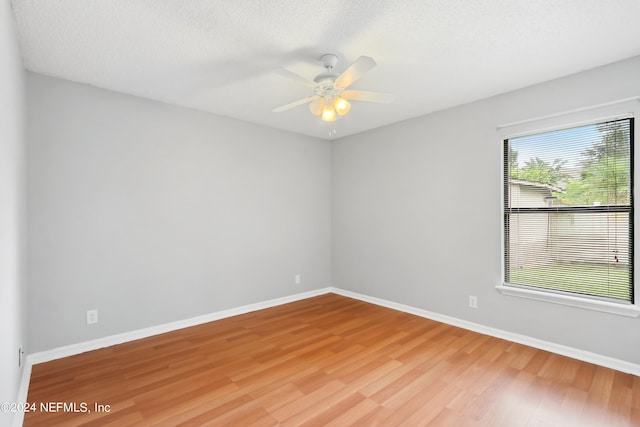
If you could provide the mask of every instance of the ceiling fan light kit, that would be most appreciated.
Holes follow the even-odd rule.
[[[333,122],[338,118],[348,113],[352,105],[346,100],[340,96],[334,96],[333,99],[327,99],[326,97],[322,97],[317,100],[312,102],[309,107],[311,112],[315,115],[319,115],[324,122]]]
[[[339,96],[338,96],[334,98],[334,102],[333,105],[336,111],[340,116],[344,115],[348,113],[351,107],[351,105],[348,101],[343,98]]]
[[[370,102],[390,102],[393,97],[388,94],[355,90],[344,90],[377,65],[371,57],[361,56],[341,74],[334,73],[333,70],[338,61],[337,55],[331,54],[326,54],[319,58],[326,71],[314,77],[312,82],[303,77],[284,69],[280,70],[279,74],[312,88],[314,95],[285,105],[274,109],[273,112],[281,112],[308,103],[310,112],[326,122],[333,122],[338,118],[347,114],[350,110],[352,104],[347,100],[354,100]]]
[[[336,120],[336,113],[332,106],[326,106],[323,108],[322,115],[322,120],[326,122],[332,122]]]

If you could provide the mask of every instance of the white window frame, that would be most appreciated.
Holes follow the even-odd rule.
[[[527,120],[502,125],[497,128],[499,155],[502,170],[500,186],[501,190],[500,206],[501,218],[501,243],[501,282],[495,288],[504,295],[530,299],[630,317],[640,317],[640,286],[636,286],[636,280],[637,274],[633,273],[634,283],[634,303],[605,301],[577,295],[568,295],[542,289],[525,288],[504,282],[505,273],[504,204],[504,185],[502,181],[504,177],[504,140],[517,137],[603,122],[632,117],[640,118],[640,96],[624,99]],[[634,128],[634,141],[640,141],[640,120],[636,120]],[[640,227],[634,227],[634,237],[633,265],[636,266],[636,256],[638,252],[635,247],[638,238],[636,230]],[[636,225],[640,223],[640,209],[633,209],[633,220]],[[634,149],[634,165],[640,165],[640,149]],[[639,190],[638,181],[639,173],[635,172],[634,177],[634,188]]]

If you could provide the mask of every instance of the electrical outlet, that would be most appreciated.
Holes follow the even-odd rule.
[[[295,280],[295,284],[301,284],[301,276],[300,274],[296,274],[294,280]]]
[[[88,325],[91,324],[98,323],[98,311],[99,310],[96,309],[92,310],[88,310],[86,313],[86,321]]]
[[[478,300],[477,296],[471,296],[470,294],[469,299],[469,307],[476,309],[478,308]]]

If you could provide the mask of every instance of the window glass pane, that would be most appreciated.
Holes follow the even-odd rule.
[[[509,216],[509,237],[510,273],[508,283],[526,285],[596,296],[629,300],[631,296],[630,283],[629,240],[629,213],[610,213],[602,212],[586,213],[549,212]]]
[[[505,143],[505,281],[509,283],[592,296],[633,301],[632,182],[633,119],[620,120],[509,139]]]
[[[559,204],[569,206],[628,205],[630,201],[630,132],[629,119],[579,127],[509,139],[509,171],[511,179],[526,181],[531,188],[520,197],[513,195],[511,199],[511,207],[532,207],[540,205],[540,199],[536,197],[528,197],[536,184],[541,189],[551,190],[547,205]]]

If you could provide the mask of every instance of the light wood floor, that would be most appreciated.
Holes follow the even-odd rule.
[[[28,402],[73,402],[80,411],[84,402],[92,413],[26,413],[25,426],[81,425],[86,426],[167,425],[266,426],[277,425],[346,425],[523,426],[640,426],[640,378],[557,355],[337,295],[329,294],[42,364],[33,367]],[[93,412],[95,403],[111,406],[108,413]]]

